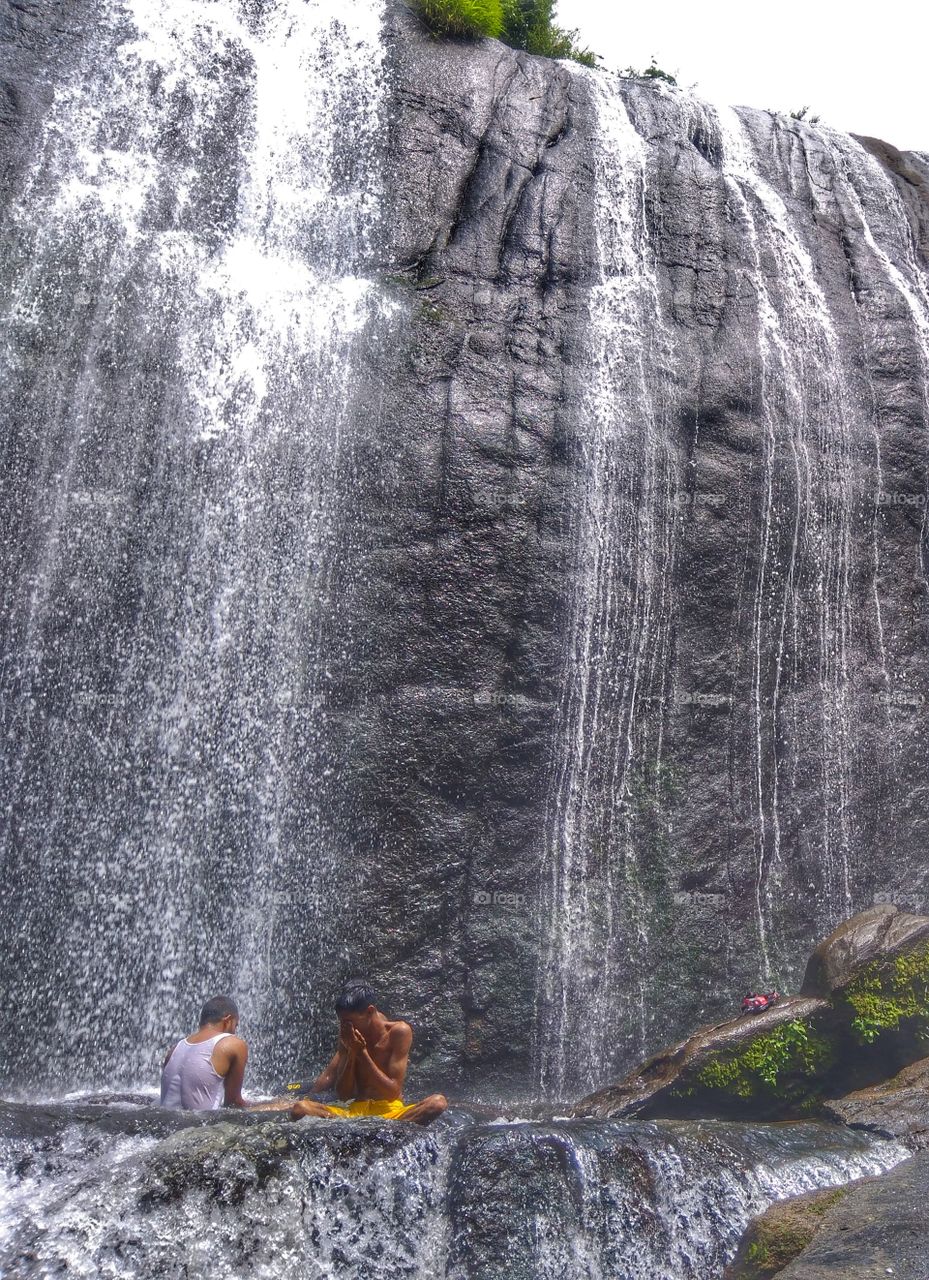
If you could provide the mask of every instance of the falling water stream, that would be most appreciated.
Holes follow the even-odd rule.
[[[733,629],[749,638],[744,654],[715,655],[715,683],[700,685],[677,651],[693,583],[674,581],[684,539],[732,498],[732,490],[712,493],[713,449],[698,455],[699,414],[690,459],[675,450],[684,387],[700,354],[690,331],[670,317],[673,290],[663,274],[676,246],[663,243],[661,177],[649,116],[627,80],[599,73],[591,79],[598,126],[595,224],[598,277],[590,291],[585,396],[578,418],[584,491],[574,510],[573,596],[546,824],[548,874],[539,917],[543,941],[537,1007],[537,1076],[540,1095],[571,1096],[626,1068],[666,1037],[674,987],[687,981],[700,936],[681,901],[680,868],[711,859],[680,846],[681,807],[707,801],[677,785],[691,765],[685,720],[695,705],[729,721],[730,749],[751,761],[731,806],[749,837],[757,981],[789,986],[799,958],[787,939],[797,897],[810,901],[811,926],[820,936],[858,908],[870,873],[853,769],[862,770],[862,727],[878,700],[893,703],[901,646],[884,623],[879,520],[890,502],[873,399],[861,387],[862,358],[823,290],[814,227],[786,161],[780,126],[767,113],[712,106],[678,90],[649,89],[664,99],[660,117],[674,139],[696,139],[724,194],[723,214],[738,255],[727,266],[730,290],[753,299],[755,353],[744,369],[744,402],[762,434],[753,458],[755,502],[745,545],[732,549],[743,565]],[[894,310],[920,376],[924,421],[929,353],[929,300],[903,201],[877,160],[849,135],[823,129],[809,156],[827,155],[832,172],[808,174],[816,218],[836,218],[825,197],[836,201],[868,264],[868,293],[854,300],[863,354]],[[745,906],[725,877],[707,895],[741,916]],[[661,966],[671,934],[682,939],[671,972]],[[870,669],[852,667],[852,654],[874,651]],[[719,820],[713,841],[724,852],[731,837]],[[883,711],[889,752],[899,734]],[[865,550],[855,535],[861,526],[872,530]],[[860,609],[861,581],[874,613]]]
[[[671,340],[661,320],[660,286],[645,223],[646,144],[634,128],[614,83],[597,80],[594,87],[601,137],[595,229],[601,276],[590,295],[590,383],[583,410],[586,492],[578,517],[580,550],[574,619],[566,659],[558,775],[552,790],[549,823],[555,839],[547,861],[552,879],[545,914],[550,930],[542,960],[543,987],[541,1024],[550,1030],[540,1055],[542,1091],[565,1097],[566,1087],[600,1078],[603,1063],[643,1042],[646,976],[637,959],[645,953],[648,885],[643,879],[637,845],[643,809],[658,780],[670,656],[668,619],[673,509],[667,426],[672,406],[665,390],[670,372]],[[622,970],[625,1017],[619,1030],[607,994]]]
[[[351,474],[352,351],[382,303],[366,273],[378,227],[383,85],[379,3],[320,0],[107,0],[79,64],[59,87],[8,234],[15,258],[3,302],[4,416],[17,425],[5,448],[4,606],[0,682],[4,736],[2,853],[19,934],[3,1008],[2,1067],[34,1085],[36,1060],[53,1083],[68,1084],[69,1062],[80,1062],[83,1084],[150,1079],[154,1055],[193,1017],[189,986],[234,990],[247,1008],[259,1074],[291,1071],[293,1018],[320,1012],[319,987],[301,978],[342,933],[332,883],[351,873],[326,721],[327,684],[345,661],[333,584],[346,534],[340,513]]]

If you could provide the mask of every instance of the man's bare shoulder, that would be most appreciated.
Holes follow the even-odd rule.
[[[409,1023],[401,1020],[397,1020],[390,1023],[388,1030],[388,1034],[391,1044],[399,1046],[409,1045],[412,1041],[413,1037],[413,1030]]]
[[[232,1058],[248,1052],[247,1044],[244,1040],[236,1035],[230,1034],[226,1034],[214,1047],[213,1053],[225,1056]]]

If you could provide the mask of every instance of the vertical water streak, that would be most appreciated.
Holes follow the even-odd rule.
[[[669,646],[670,480],[666,441],[669,349],[646,213],[646,145],[629,120],[616,80],[599,75],[591,84],[598,117],[596,223],[599,281],[592,287],[589,304],[588,386],[577,419],[585,491],[575,527],[578,557],[560,717],[560,754],[546,821],[550,882],[545,889],[538,1017],[538,1082],[541,1092],[562,1097],[567,1086],[590,1086],[620,1053],[643,1044],[648,957],[648,876],[659,854],[642,846],[643,812],[650,811],[661,785],[661,746]],[[628,1018],[616,1017],[619,1001]]]
[[[767,981],[784,981],[787,965],[796,965],[795,904],[802,899],[812,939],[852,912],[869,868],[861,852],[866,815],[853,803],[860,786],[861,719],[872,696],[862,658],[872,647],[858,594],[875,600],[879,667],[887,681],[888,651],[880,604],[874,513],[883,479],[877,429],[859,392],[862,375],[820,261],[822,229],[797,199],[783,152],[804,147],[795,134],[780,148],[782,126],[763,113],[718,109],[675,95],[665,114],[692,113],[704,160],[718,169],[726,204],[719,244],[732,243],[729,266],[754,296],[754,350],[744,402],[761,430],[736,492],[753,496],[745,517],[751,602],[745,618],[733,598],[735,634],[747,633],[746,661],[733,649],[731,740],[749,747],[748,793],[734,795],[736,822],[746,811],[754,848],[750,873],[760,973]],[[591,292],[589,384],[580,419],[585,495],[576,528],[578,559],[560,719],[561,737],[547,820],[550,879],[542,908],[543,944],[538,1008],[538,1082],[541,1092],[560,1094],[602,1078],[648,1038],[646,1011],[660,996],[648,966],[658,898],[671,880],[673,816],[662,802],[660,779],[676,748],[663,712],[672,683],[671,577],[676,558],[672,458],[680,352],[665,322],[657,260],[668,252],[659,226],[649,238],[645,143],[630,123],[618,88],[601,81],[594,91],[599,121],[596,227],[601,279]],[[914,339],[925,354],[925,287],[904,211],[889,179],[852,139],[830,135],[822,153],[868,169],[841,199],[862,223],[864,239],[913,317]],[[894,243],[888,248],[870,228],[857,191],[885,191],[898,208],[886,221]],[[636,809],[644,780],[665,845]],[[871,524],[870,545],[862,558],[858,532],[862,511]]]
[[[851,908],[850,749],[853,710],[848,665],[852,597],[849,587],[854,476],[852,443],[853,411],[844,376],[840,345],[814,263],[780,195],[765,178],[737,111],[718,111],[723,150],[723,171],[739,223],[745,227],[755,264],[750,279],[757,296],[761,419],[765,426],[763,506],[752,624],[756,871],[756,920],[766,979],[774,977],[769,935],[772,898],[785,886],[782,839],[783,815],[792,807],[791,776],[782,779],[783,753],[790,750],[796,771],[799,719],[812,713],[817,719],[821,812],[818,831],[823,897],[816,917],[825,924]],[[810,664],[818,676],[818,706],[801,705],[796,696],[798,676]]]

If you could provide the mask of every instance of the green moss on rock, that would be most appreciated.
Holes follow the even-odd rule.
[[[725,1280],[768,1280],[778,1274],[812,1242],[827,1211],[847,1193],[847,1186],[821,1190],[774,1204],[750,1225],[735,1259],[725,1273]]]
[[[716,1056],[704,1065],[697,1074],[697,1082],[705,1088],[724,1091],[741,1099],[772,1095],[775,1091],[785,1096],[796,1096],[798,1101],[809,1096],[811,1083],[828,1069],[834,1058],[834,1049],[830,1042],[801,1019],[794,1019],[752,1039],[738,1052],[728,1051]]]
[[[534,54],[555,59],[572,59],[590,67],[596,66],[598,55],[576,43],[579,31],[562,29],[554,22],[555,0],[406,0],[418,12],[434,35],[441,37],[459,37],[472,39],[484,37],[499,38],[512,47]]]
[[[883,1031],[896,1029],[903,1019],[919,1019],[924,1029],[929,1029],[929,942],[889,960],[875,961],[864,968],[846,988],[843,995],[856,1014],[850,1024],[861,1043],[872,1043]]]

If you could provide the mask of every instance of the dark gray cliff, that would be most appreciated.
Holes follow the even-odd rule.
[[[434,42],[400,5],[387,27],[392,81],[384,271],[397,304],[389,361],[375,357],[364,394],[370,411],[362,436],[372,467],[357,504],[370,540],[349,653],[366,653],[363,682],[377,699],[355,757],[366,822],[367,917],[384,925],[370,931],[363,961],[395,1002],[426,1034],[434,1078],[455,1079],[472,1089],[491,1072],[515,1088],[526,1085],[539,947],[535,913],[544,857],[541,827],[559,687],[572,495],[578,483],[572,452],[577,400],[572,391],[592,260],[590,110],[587,87],[568,70],[491,42]]]
[[[886,899],[924,910],[926,863],[926,377],[926,158],[745,108],[725,116],[682,93],[624,80],[613,90],[639,142],[622,133],[619,164],[594,102],[597,77],[527,58],[494,43],[433,42],[399,6],[391,13],[393,93],[387,269],[408,278],[410,332],[388,374],[382,442],[402,475],[377,553],[379,681],[392,704],[373,745],[387,819],[372,847],[371,911],[400,921],[370,948],[368,965],[435,1036],[435,1066],[460,1062],[472,1082],[533,1072],[551,1089],[606,1079],[639,1048],[731,1010],[742,992],[763,982],[798,983],[810,941],[852,911]],[[603,278],[604,210],[613,208],[631,252],[613,278],[638,270],[657,286],[650,333],[641,303],[598,353],[591,290]],[[592,468],[613,467],[613,488],[598,494]],[[573,683],[587,689],[581,742]],[[593,564],[590,511],[596,544],[613,548]],[[606,430],[591,423],[612,395]],[[612,571],[609,606],[603,598],[603,563]],[[637,402],[625,387],[638,377],[645,391]],[[570,872],[563,823],[572,814]],[[588,651],[577,640],[586,615]]]

